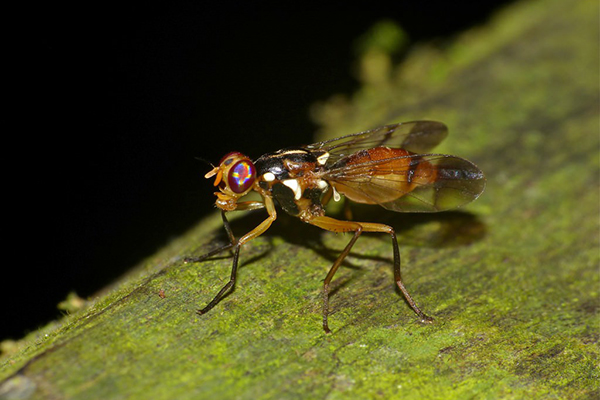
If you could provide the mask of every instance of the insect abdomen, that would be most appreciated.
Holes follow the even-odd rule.
[[[362,181],[370,187],[377,187],[377,199],[373,198],[354,188],[345,185],[341,182],[335,182],[335,188],[351,200],[361,203],[370,204],[380,204],[393,201],[414,190],[416,186],[435,182],[438,172],[435,166],[410,152],[403,149],[396,149],[385,147],[378,147],[360,151],[347,157],[344,161],[345,165],[351,170],[352,179]]]

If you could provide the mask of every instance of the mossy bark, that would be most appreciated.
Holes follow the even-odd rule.
[[[321,330],[321,283],[330,264],[351,237],[321,232],[292,218],[281,216],[269,233],[244,246],[236,290],[206,315],[195,314],[227,281],[231,258],[216,258],[201,264],[185,264],[182,257],[202,254],[225,240],[218,215],[210,218],[154,256],[86,306],[14,344],[4,343],[5,354],[0,369],[0,398],[112,399],[131,398],[157,399],[404,398],[600,398],[598,360],[599,310],[599,144],[598,1],[522,1],[506,8],[484,26],[464,33],[443,51],[427,44],[414,50],[399,67],[392,67],[385,53],[364,52],[365,86],[349,100],[339,97],[314,108],[325,135],[339,135],[385,123],[428,118],[443,121],[450,127],[450,136],[439,150],[468,158],[477,163],[489,178],[484,196],[460,212],[426,215],[403,215],[370,208],[356,208],[357,219],[388,222],[397,228],[403,261],[404,281],[421,307],[436,319],[434,325],[421,325],[395,289],[392,276],[390,238],[363,234],[334,280],[330,336]],[[233,221],[234,232],[245,233],[262,219],[258,211]]]

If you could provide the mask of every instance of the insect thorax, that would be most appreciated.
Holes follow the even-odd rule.
[[[322,160],[325,152],[310,151],[300,148],[291,148],[263,155],[254,163],[257,169],[259,186],[269,195],[273,197],[287,213],[307,221],[315,217],[324,215],[324,209],[320,199],[328,188],[327,182],[319,178],[319,174],[322,169]]]

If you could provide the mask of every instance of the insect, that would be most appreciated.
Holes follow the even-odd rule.
[[[277,217],[275,202],[286,212],[310,224],[331,232],[352,232],[353,236],[331,267],[324,280],[322,296],[323,306],[323,328],[327,333],[331,332],[328,323],[330,282],[362,232],[378,232],[388,234],[392,240],[394,279],[405,299],[422,322],[432,322],[432,318],[423,313],[402,282],[400,254],[394,228],[386,224],[335,219],[325,215],[325,206],[330,200],[339,201],[342,195],[356,203],[377,204],[389,210],[401,212],[436,212],[455,208],[475,200],[485,189],[485,177],[481,170],[471,162],[455,156],[427,153],[447,136],[447,128],[443,123],[431,121],[415,121],[384,126],[370,130],[304,146],[287,148],[263,155],[254,161],[239,152],[233,152],[224,156],[218,165],[205,175],[206,179],[215,178],[214,185],[220,190],[216,192],[216,206],[221,210],[222,218],[230,243],[197,258],[187,258],[187,262],[198,262],[229,249],[234,249],[230,280],[204,308],[197,310],[198,314],[206,314],[234,287],[241,247],[266,231]],[[264,221],[240,238],[234,236],[226,216],[227,211],[252,210],[265,208],[268,215]],[[262,197],[262,201],[239,201],[252,190]]]

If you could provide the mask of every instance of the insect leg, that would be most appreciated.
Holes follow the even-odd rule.
[[[362,223],[365,232],[381,232],[388,233],[392,238],[392,247],[394,250],[394,279],[408,304],[419,317],[422,322],[433,322],[433,318],[428,316],[418,307],[416,302],[415,302],[402,281],[402,276],[400,272],[400,251],[398,248],[398,241],[396,238],[396,233],[391,226],[383,224],[378,224],[370,222]]]
[[[241,202],[237,203],[236,211],[250,210],[254,210],[264,208],[265,206],[264,202],[254,201],[249,201],[245,202]],[[222,216],[224,227],[227,233],[229,238],[232,245],[235,245],[236,241],[225,214],[225,211],[222,211]]]
[[[433,319],[422,312],[402,282],[401,273],[401,259],[396,235],[394,229],[390,226],[384,224],[374,223],[361,223],[365,231],[370,232],[382,232],[390,234],[392,240],[394,259],[394,277],[397,285],[403,294],[406,300],[415,313],[419,316],[421,322],[428,323],[433,322]]]
[[[224,228],[229,238],[230,244],[225,245],[199,257],[188,257],[184,259],[184,262],[200,262],[204,260],[222,252],[230,249],[235,246],[236,240],[230,227],[229,221],[226,217],[226,213],[223,209],[221,213]],[[247,202],[241,202],[237,204],[236,210],[253,210],[263,208],[266,206],[263,202],[255,201],[249,201]]]
[[[430,322],[434,320],[422,312],[417,305],[402,282],[400,270],[400,255],[397,240],[394,229],[390,226],[384,224],[343,221],[338,220],[328,217],[323,216],[312,219],[309,223],[330,231],[337,232],[354,232],[354,236],[334,263],[325,280],[323,298],[324,303],[323,312],[323,327],[326,333],[330,332],[327,321],[328,311],[328,303],[329,283],[343,260],[347,255],[362,232],[380,232],[390,234],[392,239],[394,258],[394,274],[396,283],[410,306],[423,322]]]
[[[239,257],[240,245],[236,244],[235,246],[234,255],[231,274],[230,279],[228,282],[217,294],[204,308],[197,310],[197,313],[200,315],[204,314],[211,310],[222,298],[233,286],[235,283],[237,273],[238,261]]]
[[[323,292],[323,328],[326,333],[332,332],[328,326],[329,302],[329,286],[331,281],[337,270],[345,258],[349,253],[356,241],[363,231],[361,224],[353,222],[336,220],[332,218],[323,216],[324,217],[317,217],[309,221],[309,223],[330,231],[339,232],[355,232],[353,237],[331,267],[324,281]]]
[[[237,273],[239,254],[241,246],[247,242],[255,238],[265,232],[276,218],[276,211],[272,199],[266,198],[263,206],[265,206],[269,215],[264,221],[255,228],[243,236],[238,240],[235,239],[223,212],[224,225],[232,242],[229,248],[234,247],[234,254],[230,279],[210,302],[203,308],[196,312],[201,315],[206,313],[212,309],[233,287],[235,284]],[[255,202],[251,202],[256,206]],[[259,208],[263,207],[255,207]]]
[[[254,210],[258,209],[265,208],[265,203],[260,201],[246,201],[244,202],[238,202],[236,206],[236,210]]]
[[[196,262],[200,262],[224,251],[230,249],[235,246],[236,240],[230,227],[230,225],[226,217],[225,211],[222,211],[221,214],[223,222],[224,229],[225,229],[229,239],[230,243],[228,244],[213,250],[199,257],[186,257],[183,261],[187,263]]]

